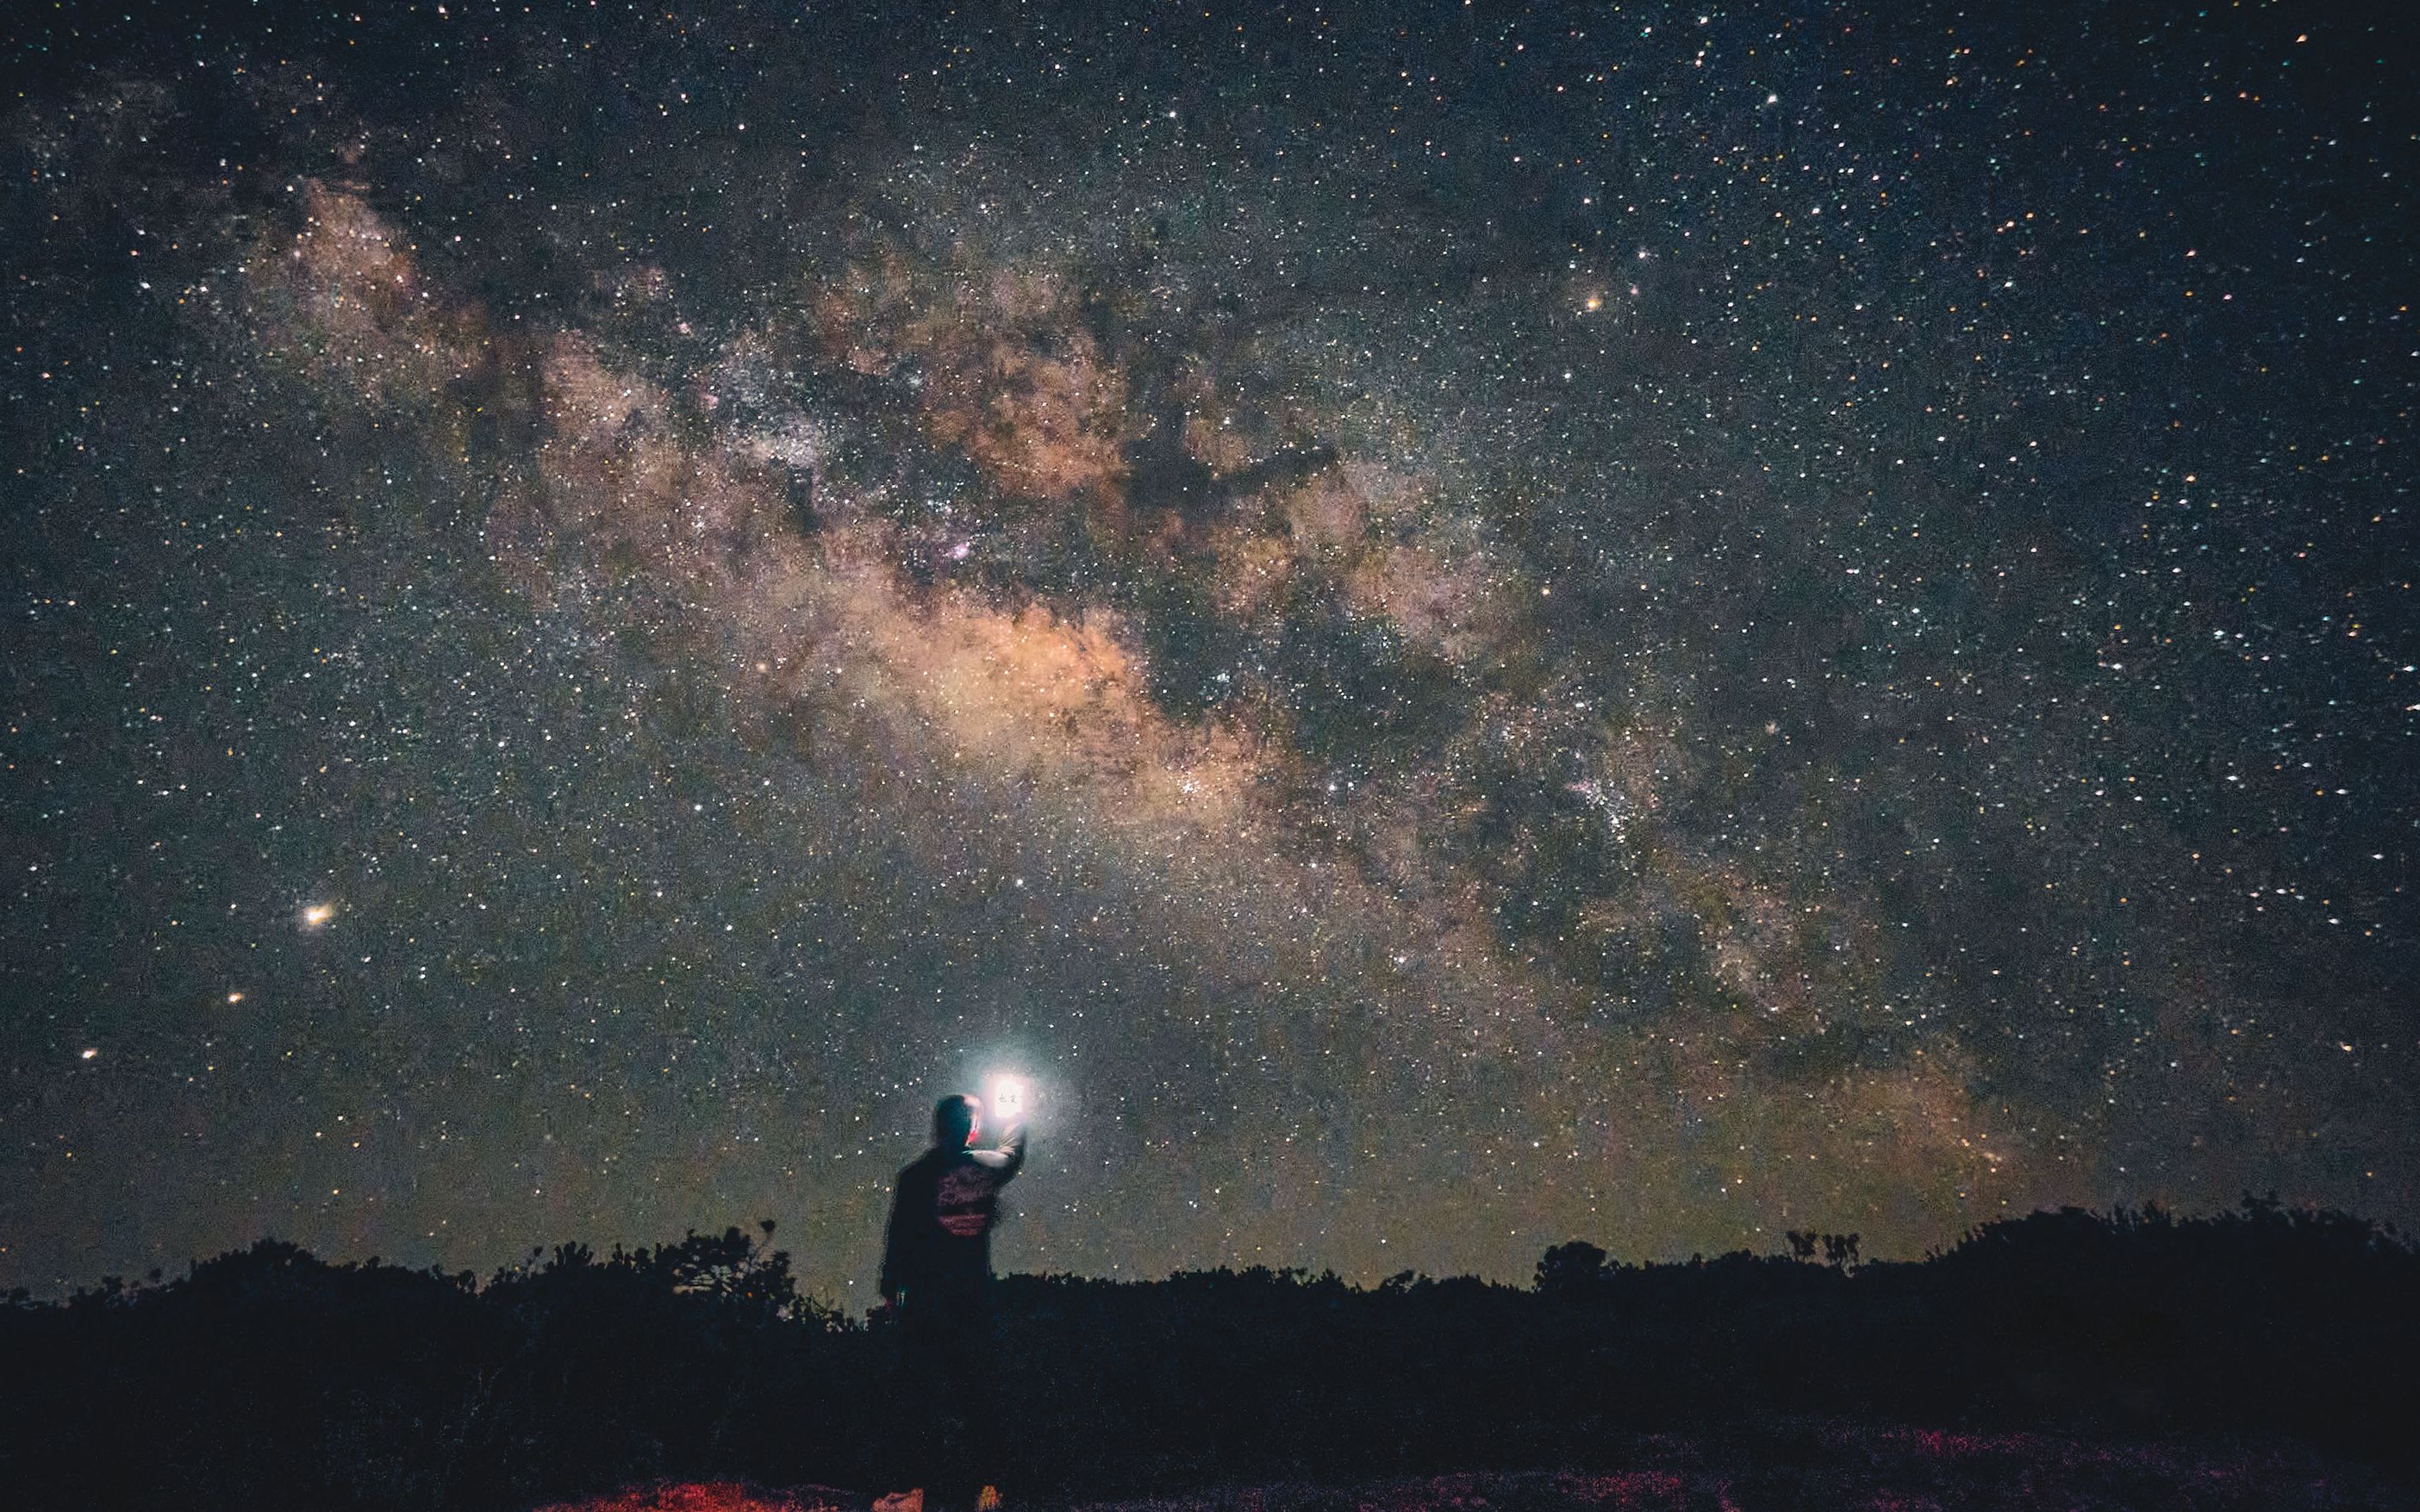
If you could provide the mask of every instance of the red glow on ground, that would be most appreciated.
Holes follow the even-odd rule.
[[[551,1504],[537,1512],[838,1512],[844,1502],[836,1498],[768,1490],[736,1482],[666,1483],[643,1488],[628,1489],[607,1496]]]
[[[2382,1512],[2417,1506],[2410,1485],[2282,1445],[2231,1450],[2180,1442],[2113,1443],[2040,1433],[1905,1428],[1876,1430],[1822,1424],[1815,1432],[1715,1448],[1675,1436],[1651,1435],[1636,1445],[1643,1464],[1623,1470],[1472,1473],[1336,1486],[1296,1482],[1225,1486],[1128,1500],[1009,1502],[1031,1512],[1755,1512],[1820,1507],[1828,1512],[1939,1512],[1968,1505],[2057,1508],[2062,1512]],[[737,1481],[656,1484],[543,1507],[536,1512],[871,1512],[873,1497],[817,1484],[775,1490]]]

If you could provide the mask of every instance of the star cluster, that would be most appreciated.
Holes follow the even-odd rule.
[[[285,1234],[329,1252],[487,1267],[554,1240],[638,1241],[767,1214],[829,1291],[864,1291],[890,1183],[939,1092],[1030,1075],[1038,1137],[1000,1255],[1007,1266],[1133,1275],[1222,1262],[1524,1276],[1543,1247],[1577,1234],[1635,1258],[1776,1243],[1793,1226],[1862,1230],[1868,1253],[1910,1254],[2041,1203],[2229,1205],[2246,1189],[2415,1219],[2411,864],[2419,694],[2406,501],[2416,361],[2402,228],[2419,162],[2409,43],[2353,16],[2100,9],[2071,23],[1936,8],[1037,7],[869,15],[423,7],[263,22],[16,21],[8,50],[40,78],[6,113],[8,641],[0,1282],[53,1288]]]

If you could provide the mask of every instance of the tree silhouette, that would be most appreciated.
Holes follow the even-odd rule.
[[[1575,1299],[1594,1291],[1606,1279],[1606,1252],[1597,1245],[1582,1241],[1573,1241],[1547,1249],[1537,1264],[1533,1286],[1539,1295],[1560,1300]]]

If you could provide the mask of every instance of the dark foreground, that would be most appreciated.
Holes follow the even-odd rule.
[[[1375,1480],[1351,1485],[1280,1484],[1223,1487],[1185,1495],[1094,1502],[1011,1502],[1006,1512],[1943,1512],[1966,1508],[2040,1512],[2295,1512],[2299,1509],[2403,1509],[2420,1506],[2420,1484],[2293,1448],[2245,1449],[2179,1443],[2109,1443],[2032,1433],[1974,1434],[1805,1423],[1777,1426],[1718,1442],[1661,1435],[1640,1440],[1631,1469],[1481,1473]],[[551,1504],[541,1512],[869,1512],[870,1498],[817,1486],[783,1491],[729,1482],[681,1482],[634,1488],[603,1497]]]
[[[1448,1484],[1488,1509],[1587,1504],[1657,1506],[2420,1506],[2420,1250],[2363,1219],[2249,1201],[2235,1214],[2045,1212],[1988,1226],[1923,1262],[1857,1264],[1849,1237],[1795,1236],[1792,1253],[1626,1266],[1578,1242],[1546,1251],[1530,1288],[1402,1274],[1371,1288],[1295,1272],[1187,1273],[1151,1283],[1011,1275],[998,1287],[999,1364],[963,1400],[992,1428],[984,1465],[1021,1509],[1092,1507],[1220,1487],[1363,1488],[1259,1491],[1261,1508],[1451,1505]],[[173,1504],[185,1512],[508,1512],[664,1483],[901,1488],[934,1413],[901,1375],[894,1332],[847,1318],[801,1290],[771,1238],[733,1231],[602,1257],[576,1244],[488,1278],[322,1259],[268,1242],[165,1278],[0,1305],[0,1389],[17,1388],[0,1440],[0,1499],[14,1509]],[[1574,1479],[1513,1474],[1545,1465]]]

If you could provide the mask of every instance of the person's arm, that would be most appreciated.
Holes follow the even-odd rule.
[[[998,1184],[1004,1184],[1017,1173],[1026,1157],[1028,1137],[1026,1126],[1020,1124],[1010,1135],[1008,1143],[999,1149],[975,1151],[975,1158],[996,1175]]]

